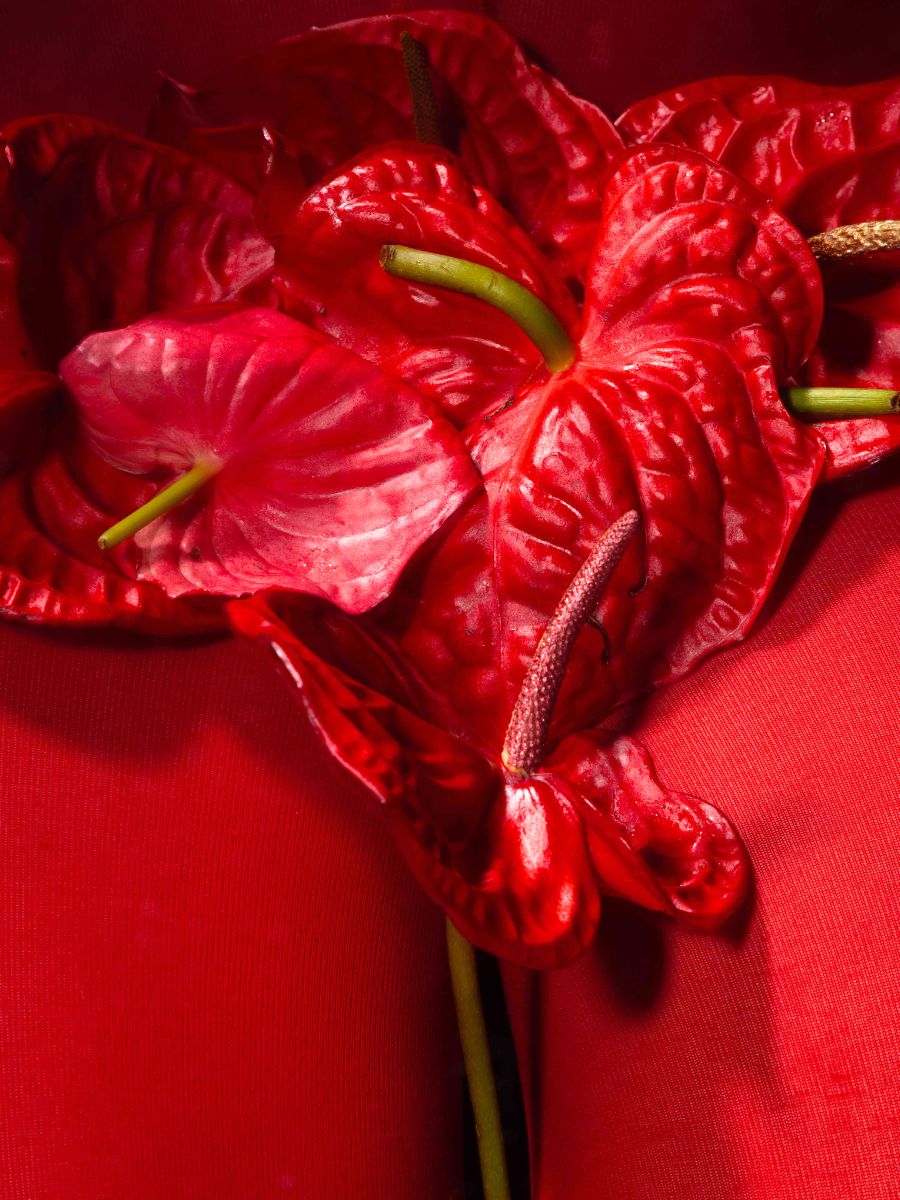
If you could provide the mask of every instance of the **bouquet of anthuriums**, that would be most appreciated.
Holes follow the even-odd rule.
[[[768,594],[816,483],[862,467],[900,447],[900,82],[833,90],[781,78],[721,77],[637,103],[615,123],[535,66],[495,23],[447,10],[374,18],[309,32],[228,66],[199,90],[165,79],[145,139],[79,116],[37,116],[4,127],[0,194],[0,611],[10,618],[61,625],[122,627],[169,636],[229,628],[269,640],[331,752],[377,796],[407,862],[449,919],[451,957],[489,1198],[507,1194],[469,944],[536,968],[570,962],[593,938],[608,893],[711,930],[741,906],[749,867],[736,831],[710,804],[665,788],[640,744],[603,726],[612,709],[745,635]]]

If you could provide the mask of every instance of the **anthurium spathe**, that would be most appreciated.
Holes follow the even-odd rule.
[[[91,331],[125,325],[151,312],[188,305],[235,299],[257,304],[270,303],[271,248],[253,223],[251,195],[229,178],[203,162],[88,118],[62,114],[11,122],[0,131],[0,230],[18,252],[18,296],[24,324],[44,366],[54,370],[61,357]]]
[[[274,177],[259,200],[263,225],[275,248],[274,283],[281,307],[432,395],[445,414],[461,429],[505,403],[527,379],[547,377],[540,351],[507,314],[449,290],[406,283],[386,275],[378,259],[385,238],[477,262],[511,277],[547,305],[574,338],[581,324],[576,305],[560,275],[503,207],[488,193],[471,182],[456,157],[436,147],[404,142],[364,153],[314,188],[301,190],[289,180]]]
[[[89,336],[63,362],[60,374],[77,402],[83,436],[94,451],[119,470],[166,479],[191,471],[197,475],[197,492],[175,510],[139,529],[140,577],[157,583],[172,597],[196,591],[237,596],[266,586],[296,589],[323,597],[354,613],[382,601],[411,556],[474,488],[478,478],[457,434],[422,396],[300,323],[276,311],[227,304],[150,317],[127,328]]]
[[[627,142],[659,141],[692,147],[717,160],[771,198],[805,235],[812,237],[841,226],[900,217],[900,78],[848,87],[827,87],[782,77],[730,76],[699,81],[638,101],[616,122]],[[825,307],[822,330],[814,351],[796,374],[799,383],[896,389],[900,384],[900,257],[896,249],[844,260],[822,261]],[[900,415],[815,424],[829,449],[825,475],[836,478],[900,449]]]

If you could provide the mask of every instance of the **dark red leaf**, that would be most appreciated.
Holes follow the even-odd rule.
[[[311,181],[329,172],[367,147],[413,136],[411,101],[402,60],[399,35],[407,30],[427,48],[442,113],[453,126],[448,144],[458,151],[466,172],[510,210],[543,251],[571,275],[580,276],[588,256],[599,196],[598,179],[607,160],[621,146],[614,128],[595,107],[570,95],[556,80],[529,64],[513,39],[489,19],[469,13],[441,10],[367,18],[305,33],[248,56],[216,73],[203,88],[193,89],[166,79],[150,123],[150,136],[183,147],[192,128],[253,123],[278,131],[295,150]]]

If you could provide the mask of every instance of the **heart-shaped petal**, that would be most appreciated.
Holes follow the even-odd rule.
[[[445,413],[461,428],[500,407],[531,377],[548,378],[540,352],[509,316],[479,301],[445,289],[412,284],[387,276],[378,259],[386,240],[481,263],[517,280],[549,306],[575,336],[579,319],[573,299],[555,272],[505,211],[483,190],[473,186],[449,154],[423,145],[397,144],[351,163],[320,186],[289,201],[282,188],[270,187],[259,206],[271,217],[262,224],[276,248],[275,282],[283,307],[361,355],[435,397]]]
[[[659,146],[633,151],[609,180],[594,264],[586,334],[575,366],[538,388],[524,389],[513,406],[487,425],[474,453],[486,477],[487,496],[468,508],[451,533],[408,577],[415,602],[400,594],[378,617],[379,630],[395,641],[429,700],[452,730],[476,726],[488,744],[497,744],[542,631],[574,573],[604,530],[629,508],[640,511],[644,522],[593,624],[577,641],[560,701],[557,734],[595,724],[627,696],[683,674],[710,651],[744,637],[771,588],[820,470],[823,453],[819,440],[786,412],[776,385],[775,366],[787,372],[816,337],[819,303],[816,267],[802,237],[759,195],[697,154]]]
[[[24,324],[48,368],[91,331],[127,324],[153,311],[235,298],[265,304],[271,297],[272,249],[254,226],[251,195],[213,168],[177,152],[85,118],[52,116],[11,123],[0,134],[6,168],[0,212],[2,231],[21,252],[20,299]]]
[[[643,100],[624,113],[617,123],[627,139],[640,142],[660,141],[693,147],[720,162],[770,196],[807,237],[841,225],[897,217],[900,206],[900,141],[898,137],[900,79],[846,88],[825,87],[777,77],[727,77],[702,81]],[[851,263],[823,263],[826,307],[821,336],[809,362],[797,372],[797,383],[813,385],[900,388],[900,253],[884,253]],[[829,449],[825,477],[833,478],[869,464],[900,447],[900,416],[815,424]]]
[[[515,41],[492,21],[475,14],[443,10],[372,17],[305,33],[248,56],[216,73],[203,88],[193,89],[165,80],[150,125],[150,136],[182,147],[192,128],[256,123],[278,131],[296,148],[301,165],[313,181],[370,146],[413,136],[412,107],[399,36],[408,31],[426,48],[441,111],[448,120],[448,144],[458,151],[466,173],[507,207],[545,253],[569,274],[579,277],[587,260],[599,197],[598,182],[603,166],[622,144],[612,126],[594,106],[570,95],[557,81],[527,61]]]
[[[224,305],[148,318],[126,329],[90,336],[62,363],[61,372],[80,409],[83,433],[92,447],[117,468],[137,473],[184,471],[205,460],[217,463],[220,471],[197,496],[137,534],[142,553],[140,577],[157,582],[173,597],[196,590],[235,595],[267,586],[291,588],[323,596],[351,611],[362,611],[382,600],[413,553],[430,537],[478,481],[460,438],[423,397],[296,321],[273,310]]]

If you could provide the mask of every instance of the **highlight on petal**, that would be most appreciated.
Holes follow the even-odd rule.
[[[151,137],[183,147],[192,129],[255,123],[281,133],[312,182],[370,146],[413,137],[411,101],[401,52],[400,33],[409,32],[427,49],[446,144],[458,152],[465,172],[510,211],[545,253],[572,277],[580,276],[589,252],[603,166],[622,145],[612,125],[594,106],[569,94],[559,82],[528,62],[514,40],[491,20],[471,13],[437,10],[365,18],[308,32],[247,56],[220,70],[200,89],[165,80],[149,125]]]
[[[822,310],[820,272],[802,236],[771,204],[729,172],[698,154],[675,147],[654,145],[639,148],[626,155],[610,173],[592,261],[586,313],[585,354],[601,355],[610,349],[621,357],[633,346],[647,347],[684,334],[726,344],[734,335],[746,341],[757,327],[776,336],[761,348],[769,358],[784,344],[787,354],[771,360],[775,370],[793,371],[806,359],[815,342]]]
[[[215,169],[185,155],[86,118],[49,116],[14,122],[0,130],[0,148],[6,159],[0,199],[0,231],[17,249],[21,258],[19,292],[23,322],[45,365],[55,368],[59,358],[90,332],[126,324],[157,310],[231,299],[270,302],[272,249],[254,226],[251,195]]]
[[[619,118],[618,126],[628,141],[665,141],[694,148],[720,162],[770,197],[807,237],[841,225],[896,217],[900,203],[900,142],[897,135],[900,106],[900,78],[852,87],[826,87],[778,77],[726,77],[706,80],[640,101]],[[900,254],[887,253],[846,263],[823,263],[825,313],[820,337],[808,363],[796,372],[797,384],[894,388],[900,385]],[[834,478],[870,464],[900,448],[900,417],[813,424],[829,450],[824,478]]]
[[[510,317],[477,300],[442,288],[417,285],[387,276],[378,258],[386,240],[476,261],[508,275],[535,293],[573,332],[579,320],[569,289],[512,219],[485,191],[472,185],[450,154],[430,146],[396,144],[363,156],[314,189],[300,193],[272,185],[260,199],[264,229],[276,248],[275,282],[283,307],[369,360],[434,396],[447,416],[460,428],[500,407],[529,378],[547,378],[540,352]]]
[[[152,317],[125,329],[90,336],[62,363],[61,374],[79,406],[83,434],[93,448],[121,471],[181,474],[204,460],[220,464],[219,473],[185,504],[147,526],[136,537],[142,553],[139,577],[160,584],[170,596],[200,591],[236,596],[268,586],[310,591],[358,613],[385,598],[410,557],[440,526],[478,482],[459,437],[423,397],[298,322],[276,311],[224,304]]]
[[[814,340],[818,313],[817,268],[795,230],[744,184],[689,152],[655,147],[634,152],[610,179],[607,198],[610,221],[600,220],[587,332],[576,365],[562,375],[521,388],[511,406],[485,423],[472,452],[484,475],[486,490],[410,569],[395,597],[373,617],[374,634],[398,649],[416,682],[417,693],[448,728],[471,733],[485,747],[499,748],[525,672],[559,599],[602,533],[629,508],[642,513],[642,528],[597,612],[578,638],[566,675],[551,738],[599,723],[626,698],[686,673],[704,656],[745,636],[770,591],[822,467],[820,440],[785,411],[774,368],[784,370]],[[713,200],[705,194],[710,174],[717,176]],[[650,207],[645,223],[637,195]]]

